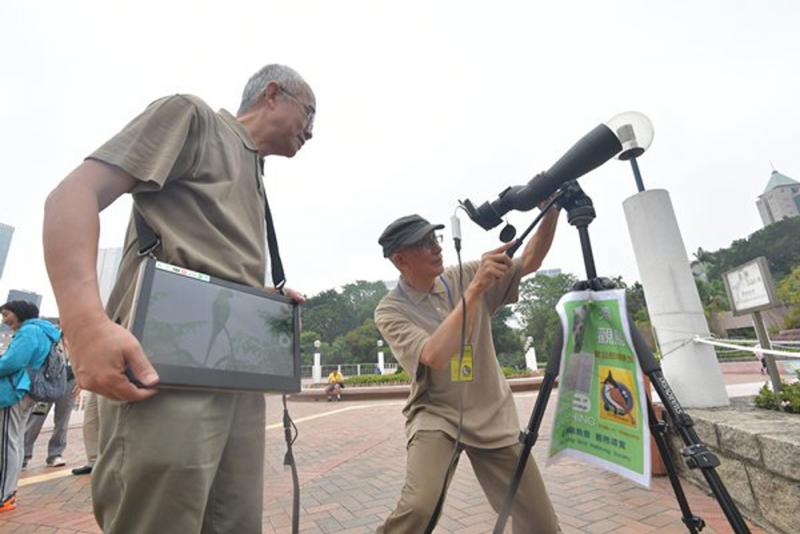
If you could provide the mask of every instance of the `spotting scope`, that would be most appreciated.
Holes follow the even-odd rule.
[[[606,123],[598,125],[575,144],[547,171],[534,177],[527,184],[509,187],[502,191],[496,200],[484,203],[477,207],[468,199],[461,202],[472,220],[486,230],[493,228],[502,222],[502,217],[511,210],[527,211],[535,207],[561,187],[565,182],[579,178],[619,154],[619,159],[627,159],[637,156],[646,150],[652,141],[652,126],[648,118],[637,112],[627,112],[615,116]]]

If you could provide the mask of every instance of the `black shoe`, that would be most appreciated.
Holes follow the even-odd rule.
[[[89,474],[93,471],[93,466],[91,465],[86,465],[72,469],[72,474],[75,475],[84,475]]]

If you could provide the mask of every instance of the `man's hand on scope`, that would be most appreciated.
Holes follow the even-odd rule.
[[[512,265],[512,260],[504,252],[516,243],[512,241],[482,255],[481,261],[475,276],[470,284],[470,288],[477,292],[482,293],[508,272]]]
[[[85,325],[69,333],[71,361],[77,384],[81,387],[113,400],[136,402],[147,399],[158,393],[154,386],[158,385],[159,378],[144,352],[139,342],[128,330],[104,317],[91,321],[87,321]],[[126,376],[126,368],[144,387],[138,387]]]

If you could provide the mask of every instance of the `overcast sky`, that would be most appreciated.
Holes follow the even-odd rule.
[[[268,158],[266,179],[290,286],[310,294],[359,279],[394,279],[396,275],[375,241],[387,222],[414,211],[434,221],[447,222],[460,198],[481,202],[547,168],[584,133],[621,111],[638,110],[651,117],[656,131],[652,147],[639,161],[646,187],[669,190],[688,251],[722,248],[762,227],[754,201],[768,182],[771,166],[800,181],[800,33],[800,7],[793,1],[554,2],[334,1],[50,1],[0,3],[0,159],[2,166],[0,221],[17,227],[0,288],[1,299],[11,287],[44,293],[43,313],[57,313],[43,263],[41,232],[44,199],[50,190],[84,158],[157,97],[178,92],[198,94],[213,107],[236,111],[245,80],[265,63],[280,62],[296,68],[316,91],[318,111],[313,138],[294,159]],[[621,203],[636,191],[629,165],[613,160],[580,180],[599,212],[591,231],[599,274],[639,279]],[[583,275],[577,232],[562,218],[554,246],[544,266]],[[131,204],[125,197],[101,214],[101,247],[120,247]],[[462,217],[465,259],[476,257],[497,243],[499,229],[487,233]],[[521,231],[537,212],[513,213],[508,219]],[[454,263],[455,256],[449,244],[444,259]]]

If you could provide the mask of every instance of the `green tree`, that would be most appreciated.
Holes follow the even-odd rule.
[[[520,299],[516,307],[516,311],[520,318],[524,328],[524,335],[533,337],[538,361],[543,361],[549,358],[555,334],[560,327],[560,320],[555,310],[555,306],[560,298],[572,288],[573,284],[577,281],[576,277],[570,274],[561,274],[554,276],[547,276],[539,274],[522,282],[520,288]]]
[[[385,284],[381,281],[370,282],[360,280],[343,286],[341,296],[352,311],[355,325],[361,325],[368,319],[372,319],[374,315],[374,311],[380,301],[388,292]]]
[[[637,281],[626,288],[626,304],[629,317],[633,319],[637,324],[650,322],[649,314],[646,305],[646,301],[643,288],[640,282]]]
[[[798,265],[786,276],[778,283],[776,292],[779,299],[785,304],[794,307],[784,321],[786,328],[800,328],[800,265]]]
[[[508,322],[514,312],[510,306],[503,306],[492,316],[491,325],[492,335],[497,356],[501,366],[517,366],[525,364],[524,353],[524,347],[522,339],[522,332],[511,327]]]
[[[320,340],[321,342],[319,350],[321,354],[326,355],[330,352],[330,343],[323,341],[321,336],[317,332],[310,330],[303,330],[300,335],[301,365],[313,365],[313,356],[316,351],[314,344],[315,341]]]
[[[800,235],[800,217],[792,217],[772,224],[751,234],[748,238],[734,241],[728,248],[710,252],[701,249],[695,254],[698,260],[710,264],[707,274],[709,280],[721,279],[723,273],[735,267],[760,256],[766,256],[773,277],[777,280],[781,279],[791,272],[794,267],[800,264],[800,239],[796,236]]]
[[[708,317],[717,312],[730,310],[729,300],[723,282],[721,278],[715,278],[704,281],[698,278],[694,278],[697,288],[706,316]]]
[[[359,327],[364,321],[373,317],[375,308],[380,300],[387,292],[385,285],[381,281],[371,282],[360,280],[343,286],[341,292],[331,289],[322,292],[308,299],[303,307],[303,328],[317,332],[323,340],[332,343],[338,338]]]
[[[372,319],[366,319],[363,324],[347,333],[343,338],[344,347],[346,352],[345,357],[346,363],[356,363],[377,362],[377,340],[381,339],[381,335]],[[384,353],[388,352],[388,348],[384,347]]]
[[[356,325],[353,321],[352,312],[341,294],[334,289],[329,289],[309,298],[303,306],[303,329],[313,331],[319,334],[321,340],[331,343],[338,337],[345,334]]]

